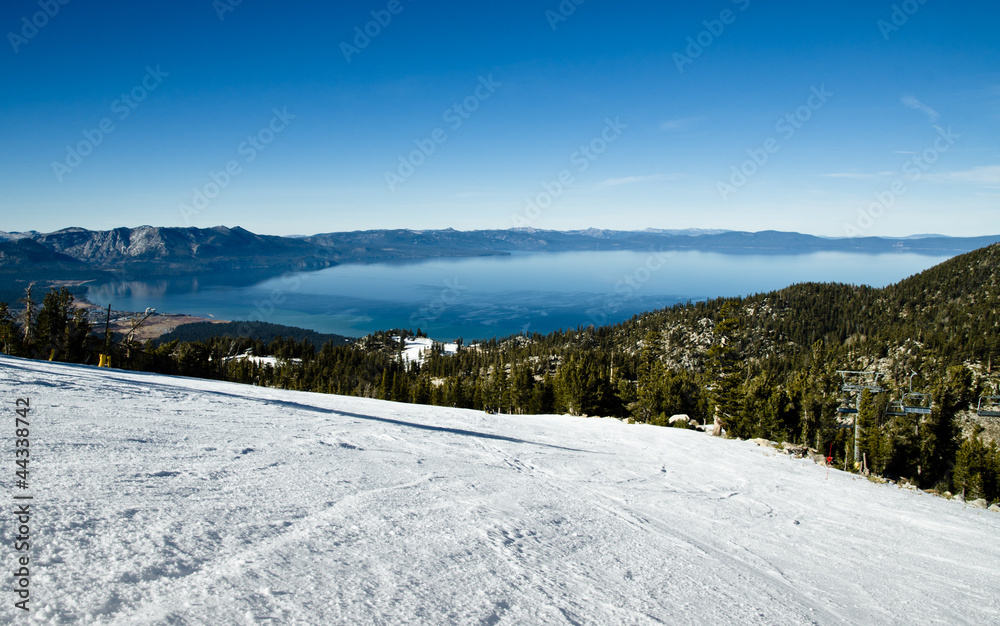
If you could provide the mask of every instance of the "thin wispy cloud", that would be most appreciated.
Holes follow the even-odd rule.
[[[616,186],[656,181],[675,180],[681,177],[681,175],[675,174],[668,175],[666,174],[655,174],[657,175],[636,176],[617,178],[611,178],[602,182],[600,186]]]
[[[845,179],[872,179],[892,175],[894,172],[865,173],[859,172],[837,172],[835,173],[822,174],[823,177]]]
[[[910,96],[904,96],[901,100],[904,105],[909,108],[924,113],[932,123],[937,122],[940,118],[940,114],[932,108],[923,103],[911,94]]]
[[[957,183],[967,183],[990,186],[1000,186],[1000,165],[976,167],[968,170],[933,174],[928,176],[928,179],[936,182]]]
[[[661,124],[661,129],[665,131],[671,132],[685,130],[693,126],[704,118],[698,117],[687,117],[685,118],[679,118],[666,121]]]

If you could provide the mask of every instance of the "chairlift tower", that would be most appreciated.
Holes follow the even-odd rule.
[[[842,406],[838,409],[838,413],[845,414],[853,414],[854,444],[854,460],[856,464],[860,462],[859,443],[859,431],[858,418],[863,392],[867,390],[874,395],[886,391],[879,383],[882,374],[878,372],[870,372],[841,370],[836,372],[842,376],[843,383],[841,389],[845,396],[842,400]],[[853,398],[854,403],[853,407],[848,406]]]

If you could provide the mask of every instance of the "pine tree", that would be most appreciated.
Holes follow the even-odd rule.
[[[32,294],[34,283],[27,285],[25,296],[21,301],[24,306],[24,310],[20,316],[20,320],[22,335],[22,354],[30,355],[34,353],[35,335],[35,317],[37,313],[37,305]]]
[[[685,414],[692,418],[700,421],[705,419],[706,411],[702,392],[699,384],[697,384],[690,373],[683,370],[671,370],[664,372],[662,384],[662,402],[660,411],[667,423],[671,416],[678,414]]]
[[[555,408],[556,396],[553,384],[547,372],[541,381],[536,384],[533,389],[529,407],[529,413],[538,415],[543,414],[550,414],[555,412]]]
[[[963,441],[956,455],[956,461],[952,479],[952,488],[954,492],[963,494],[966,500],[984,498],[991,502],[1000,500],[1000,452],[995,441],[985,444],[978,433]]]
[[[427,405],[432,404],[432,395],[431,384],[426,376],[421,376],[412,391],[411,403]]]
[[[797,394],[801,397],[802,413],[800,426],[802,442],[824,452],[829,451],[829,445],[837,436],[836,408],[838,404],[838,382],[829,350],[824,342],[818,340],[812,346],[809,356],[809,365],[807,371],[802,375],[794,386]]]
[[[390,373],[388,368],[382,370],[381,380],[378,389],[378,399],[389,400],[392,392],[392,381],[390,377]]]
[[[72,310],[73,296],[63,287],[60,291],[50,290],[44,297],[41,306],[36,315],[35,328],[35,336],[36,350],[42,357],[51,360],[64,357],[69,347],[70,323],[72,319]]]
[[[394,371],[393,376],[392,385],[391,400],[398,402],[406,402],[410,400],[410,394],[408,388],[408,383],[405,371]]]
[[[936,383],[932,389],[933,409],[931,416],[920,424],[920,480],[923,486],[931,487],[946,479],[954,464],[959,444],[960,429],[956,422],[956,414],[971,402],[971,372],[962,366],[955,366],[948,369],[946,375]]]
[[[527,364],[519,364],[514,371],[510,381],[511,388],[510,393],[511,397],[511,401],[517,413],[522,413],[526,412],[531,401],[532,393],[535,382],[532,374]]]
[[[67,322],[65,353],[65,357],[67,361],[75,363],[83,362],[88,358],[87,351],[87,341],[91,331],[92,326],[87,317],[85,310],[76,308],[72,310],[71,318]]]
[[[646,423],[665,423],[666,417],[664,413],[663,383],[666,376],[666,371],[660,359],[658,346],[659,335],[651,329],[643,339],[643,347],[640,359],[636,395],[636,399],[631,408],[633,417],[637,422]]]
[[[952,479],[953,489],[964,496],[968,500],[984,497],[983,482],[983,471],[988,464],[987,450],[978,436],[977,436],[964,440],[957,453],[955,466]]]
[[[16,354],[17,340],[17,328],[16,321],[10,312],[6,302],[0,302],[0,351],[7,355]]]
[[[741,324],[737,316],[737,309],[734,301],[726,301],[720,312],[721,319],[716,325],[714,331],[714,342],[705,355],[710,383],[712,409],[717,420],[730,436],[739,437],[746,437],[749,433],[742,411],[743,400],[741,387],[743,382],[742,377],[741,356],[738,349]]]
[[[866,389],[862,393],[862,397],[859,412],[857,416],[859,429],[859,441],[862,458],[866,460],[868,470],[877,475],[882,475],[890,459],[892,451],[892,444],[889,435],[884,429],[880,417],[884,411],[884,404]]]

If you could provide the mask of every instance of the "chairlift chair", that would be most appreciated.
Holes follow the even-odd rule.
[[[1000,417],[1000,396],[982,396],[979,400],[977,411],[978,415],[982,417]]]
[[[857,409],[853,405],[853,399],[849,397],[844,397],[839,399],[839,405],[837,409],[837,413],[842,415],[847,414],[852,414],[857,413]]]
[[[899,417],[906,417],[906,407],[902,401],[891,401],[887,406],[885,412],[886,416]]]
[[[906,414],[927,415],[931,414],[933,405],[929,400],[930,394],[911,392],[904,395],[902,402],[903,407]],[[924,406],[926,402],[928,406]]]
[[[929,394],[917,392],[913,392],[913,378],[918,376],[917,372],[912,372],[909,377],[909,391],[903,395],[896,408],[900,408],[905,415],[929,415],[932,413],[933,403]]]

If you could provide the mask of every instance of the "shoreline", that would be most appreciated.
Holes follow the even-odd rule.
[[[161,336],[187,324],[205,322],[221,324],[229,323],[231,321],[212,318],[208,318],[180,313],[154,313],[135,330],[134,338],[139,341],[147,341],[157,339]],[[91,332],[100,332],[105,323],[107,308],[99,306],[88,300],[83,296],[74,297],[73,308],[85,310],[93,327]],[[111,333],[123,335],[128,333],[131,329],[131,322],[138,316],[142,316],[145,312],[116,310],[112,306],[110,327]]]

